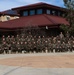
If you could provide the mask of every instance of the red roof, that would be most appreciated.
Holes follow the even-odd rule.
[[[63,9],[66,9],[58,6],[52,5],[47,3],[39,2],[40,3],[36,3],[28,5],[18,7],[14,8],[11,9],[14,10],[18,10],[29,9],[39,7],[46,7],[58,9],[63,11]]]
[[[59,16],[49,15],[47,16],[46,16],[49,20],[55,24],[62,24],[69,25],[69,22],[64,18]]]
[[[59,24],[64,24],[69,25],[69,23],[65,20],[67,19],[60,17],[51,15],[41,14],[43,15],[38,15],[30,16],[22,17],[18,19],[6,21],[4,22],[0,22],[0,28],[11,28],[9,29],[13,28],[11,29],[16,28],[21,28],[26,27],[31,25],[34,26],[48,26],[46,25],[51,26],[55,26]]]

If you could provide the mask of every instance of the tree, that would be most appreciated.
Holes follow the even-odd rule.
[[[71,25],[69,27],[62,25],[61,27],[66,33],[67,31],[71,34],[73,34],[74,32],[74,0],[63,0],[64,2],[64,4],[66,8],[66,12],[65,17],[69,23]],[[66,29],[66,30],[65,31],[65,29]]]

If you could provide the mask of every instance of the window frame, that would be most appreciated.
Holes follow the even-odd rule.
[[[39,14],[37,15],[42,14],[43,14],[43,9],[41,8],[42,9],[37,9],[36,14]]]
[[[51,14],[51,10],[49,9],[47,9],[46,11],[46,15],[47,14]],[[50,13],[49,12],[50,10]]]
[[[29,13],[29,15],[35,15],[35,10],[30,10]]]
[[[23,16],[28,16],[28,12],[29,13],[26,9],[26,11],[23,11]],[[26,13],[26,14],[25,15],[25,13]]]

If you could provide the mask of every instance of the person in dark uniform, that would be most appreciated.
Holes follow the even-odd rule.
[[[9,45],[10,41],[10,36],[9,34],[6,38],[6,41]]]
[[[4,50],[2,48],[2,44],[0,44],[0,54],[3,54],[4,52]]]
[[[27,46],[27,52],[29,53],[33,50],[31,49],[32,45],[31,42],[28,41]]]
[[[37,41],[37,50],[35,51],[40,52],[41,52],[41,41]]]
[[[62,42],[61,47],[61,52],[65,52],[66,50],[66,43],[64,42]]]
[[[71,45],[72,45],[72,51],[74,51],[74,39]]]
[[[32,49],[33,47],[32,51],[33,50],[32,52],[34,52],[38,53],[37,48],[37,47],[35,40],[32,44]]]
[[[17,42],[16,45],[18,52],[18,53],[22,53],[20,42]]]
[[[27,42],[24,42],[24,53],[28,53],[28,46]]]
[[[72,50],[70,42],[68,40],[68,44],[67,42],[66,44],[67,49],[66,52],[72,52]]]
[[[50,43],[48,43],[48,52],[53,52],[53,45],[50,41]]]
[[[1,43],[6,42],[6,39],[4,35],[3,34],[1,41]]]
[[[61,50],[61,43],[59,39],[56,44],[56,48],[55,52],[60,52]]]
[[[21,40],[20,45],[21,52],[24,51],[24,41],[23,43]]]
[[[44,52],[45,48],[44,44],[45,46],[44,42],[41,42],[40,47],[41,45],[40,49],[42,49],[40,51],[41,53]]]
[[[45,41],[44,46],[44,52],[48,52],[48,41]]]
[[[10,41],[12,43],[16,41],[14,36],[11,36]]]
[[[18,34],[15,38],[16,41],[19,42],[20,36]],[[12,40],[14,38],[12,35]]]
[[[24,43],[25,39],[25,38],[22,34],[22,38],[21,36],[20,41]]]
[[[53,51],[51,52],[55,52],[56,50],[56,42],[53,42],[52,47]]]
[[[7,54],[9,52],[8,49],[8,44],[5,42],[4,41],[2,45],[3,51]]]
[[[16,46],[16,42],[12,42],[11,49],[11,53],[16,53],[17,49]]]

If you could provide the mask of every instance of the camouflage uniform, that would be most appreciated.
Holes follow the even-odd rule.
[[[8,49],[8,44],[5,42],[3,42],[2,46],[2,50],[7,54],[9,52]]]
[[[24,42],[24,52],[27,53],[28,53],[28,46],[27,42]]]
[[[14,42],[12,42],[11,49],[11,53],[16,53],[17,49],[16,47],[16,43]]]
[[[44,46],[44,52],[46,52],[46,49],[48,53],[48,41],[45,41]]]
[[[66,45],[67,49],[66,51],[68,51],[72,52],[72,47],[70,46],[72,46],[69,41]]]
[[[10,44],[10,40],[11,42],[10,37],[8,34],[8,37],[6,39],[6,43]]]
[[[24,51],[24,42],[21,42],[20,45],[21,52]]]
[[[52,45],[52,52],[54,52],[56,51],[56,44],[55,41]],[[55,51],[54,51],[54,50],[55,50]]]
[[[33,42],[32,45],[32,49],[33,47],[32,52],[38,52],[37,49],[37,47],[36,42]]]
[[[22,53],[20,42],[17,42],[16,45],[18,53]]]
[[[72,51],[74,51],[74,41],[73,39],[72,46]]]
[[[55,52],[60,52],[61,50],[61,41],[59,39],[56,44],[56,48]]]
[[[0,43],[0,54],[4,53],[4,49],[3,51],[2,46]]]
[[[28,42],[27,45],[27,51],[28,53],[32,51],[32,48],[31,50],[32,46],[31,42]]]
[[[37,52],[41,52],[41,41],[37,41]]]
[[[48,52],[53,52],[53,45],[50,41],[50,43],[48,43]]]
[[[13,35],[10,39],[11,45],[14,41],[15,43],[15,39]]]
[[[66,50],[66,43],[64,41],[61,45],[61,52],[65,52]]]

